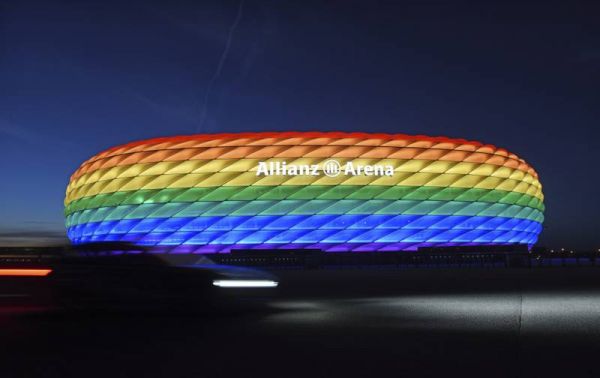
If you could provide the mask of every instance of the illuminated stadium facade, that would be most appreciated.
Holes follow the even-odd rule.
[[[85,161],[72,176],[66,192],[65,211],[69,238],[75,244],[110,241],[125,241],[145,245],[169,246],[172,252],[214,253],[242,249],[318,248],[327,251],[413,251],[420,247],[442,246],[524,244],[530,247],[535,243],[542,228],[544,206],[542,190],[537,174],[525,161],[504,149],[471,141],[438,137],[356,133],[283,132],[198,135],[153,139],[131,143],[109,149]]]

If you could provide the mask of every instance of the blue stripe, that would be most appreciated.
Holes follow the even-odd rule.
[[[69,227],[67,236],[76,243],[99,241],[128,241],[151,245],[204,244],[234,244],[251,245],[255,244],[320,243],[438,243],[450,242],[505,243],[534,244],[541,229],[541,224],[532,220],[499,217],[423,215],[374,215],[344,214],[337,215],[236,216],[131,219],[88,223]]]

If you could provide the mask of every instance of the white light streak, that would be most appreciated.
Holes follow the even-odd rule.
[[[225,279],[223,280],[214,280],[213,283],[214,286],[225,288],[261,288],[276,287],[278,286],[278,282],[270,280],[229,280]]]

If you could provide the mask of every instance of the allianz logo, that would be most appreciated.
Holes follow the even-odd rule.
[[[322,172],[325,176],[332,177],[336,177],[341,175],[348,176],[394,176],[394,167],[390,165],[369,165],[355,164],[351,161],[346,162],[343,166],[340,162],[334,159],[328,159],[321,164],[303,165],[288,164],[285,162],[259,162],[257,167],[256,176],[320,176]]]

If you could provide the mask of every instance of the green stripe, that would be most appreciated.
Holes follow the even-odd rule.
[[[79,224],[109,220],[182,217],[217,216],[296,215],[331,214],[383,214],[452,215],[501,217],[527,219],[542,223],[544,215],[537,209],[515,205],[495,203],[477,202],[405,200],[357,200],[345,199],[343,200],[266,200],[244,201],[209,201],[197,202],[147,203],[136,205],[121,205],[114,207],[105,207],[80,211],[67,216],[67,227]]]
[[[220,201],[232,200],[237,201],[270,200],[296,199],[300,200],[321,199],[352,199],[367,200],[371,199],[406,200],[426,200],[479,202],[500,203],[531,207],[543,212],[545,207],[538,198],[521,193],[496,190],[474,188],[395,186],[378,186],[374,185],[358,186],[345,185],[335,186],[325,186],[309,185],[307,186],[257,186],[165,189],[126,191],[102,194],[90,197],[85,197],[72,202],[66,206],[65,215],[88,209],[147,203],[156,203]]]

